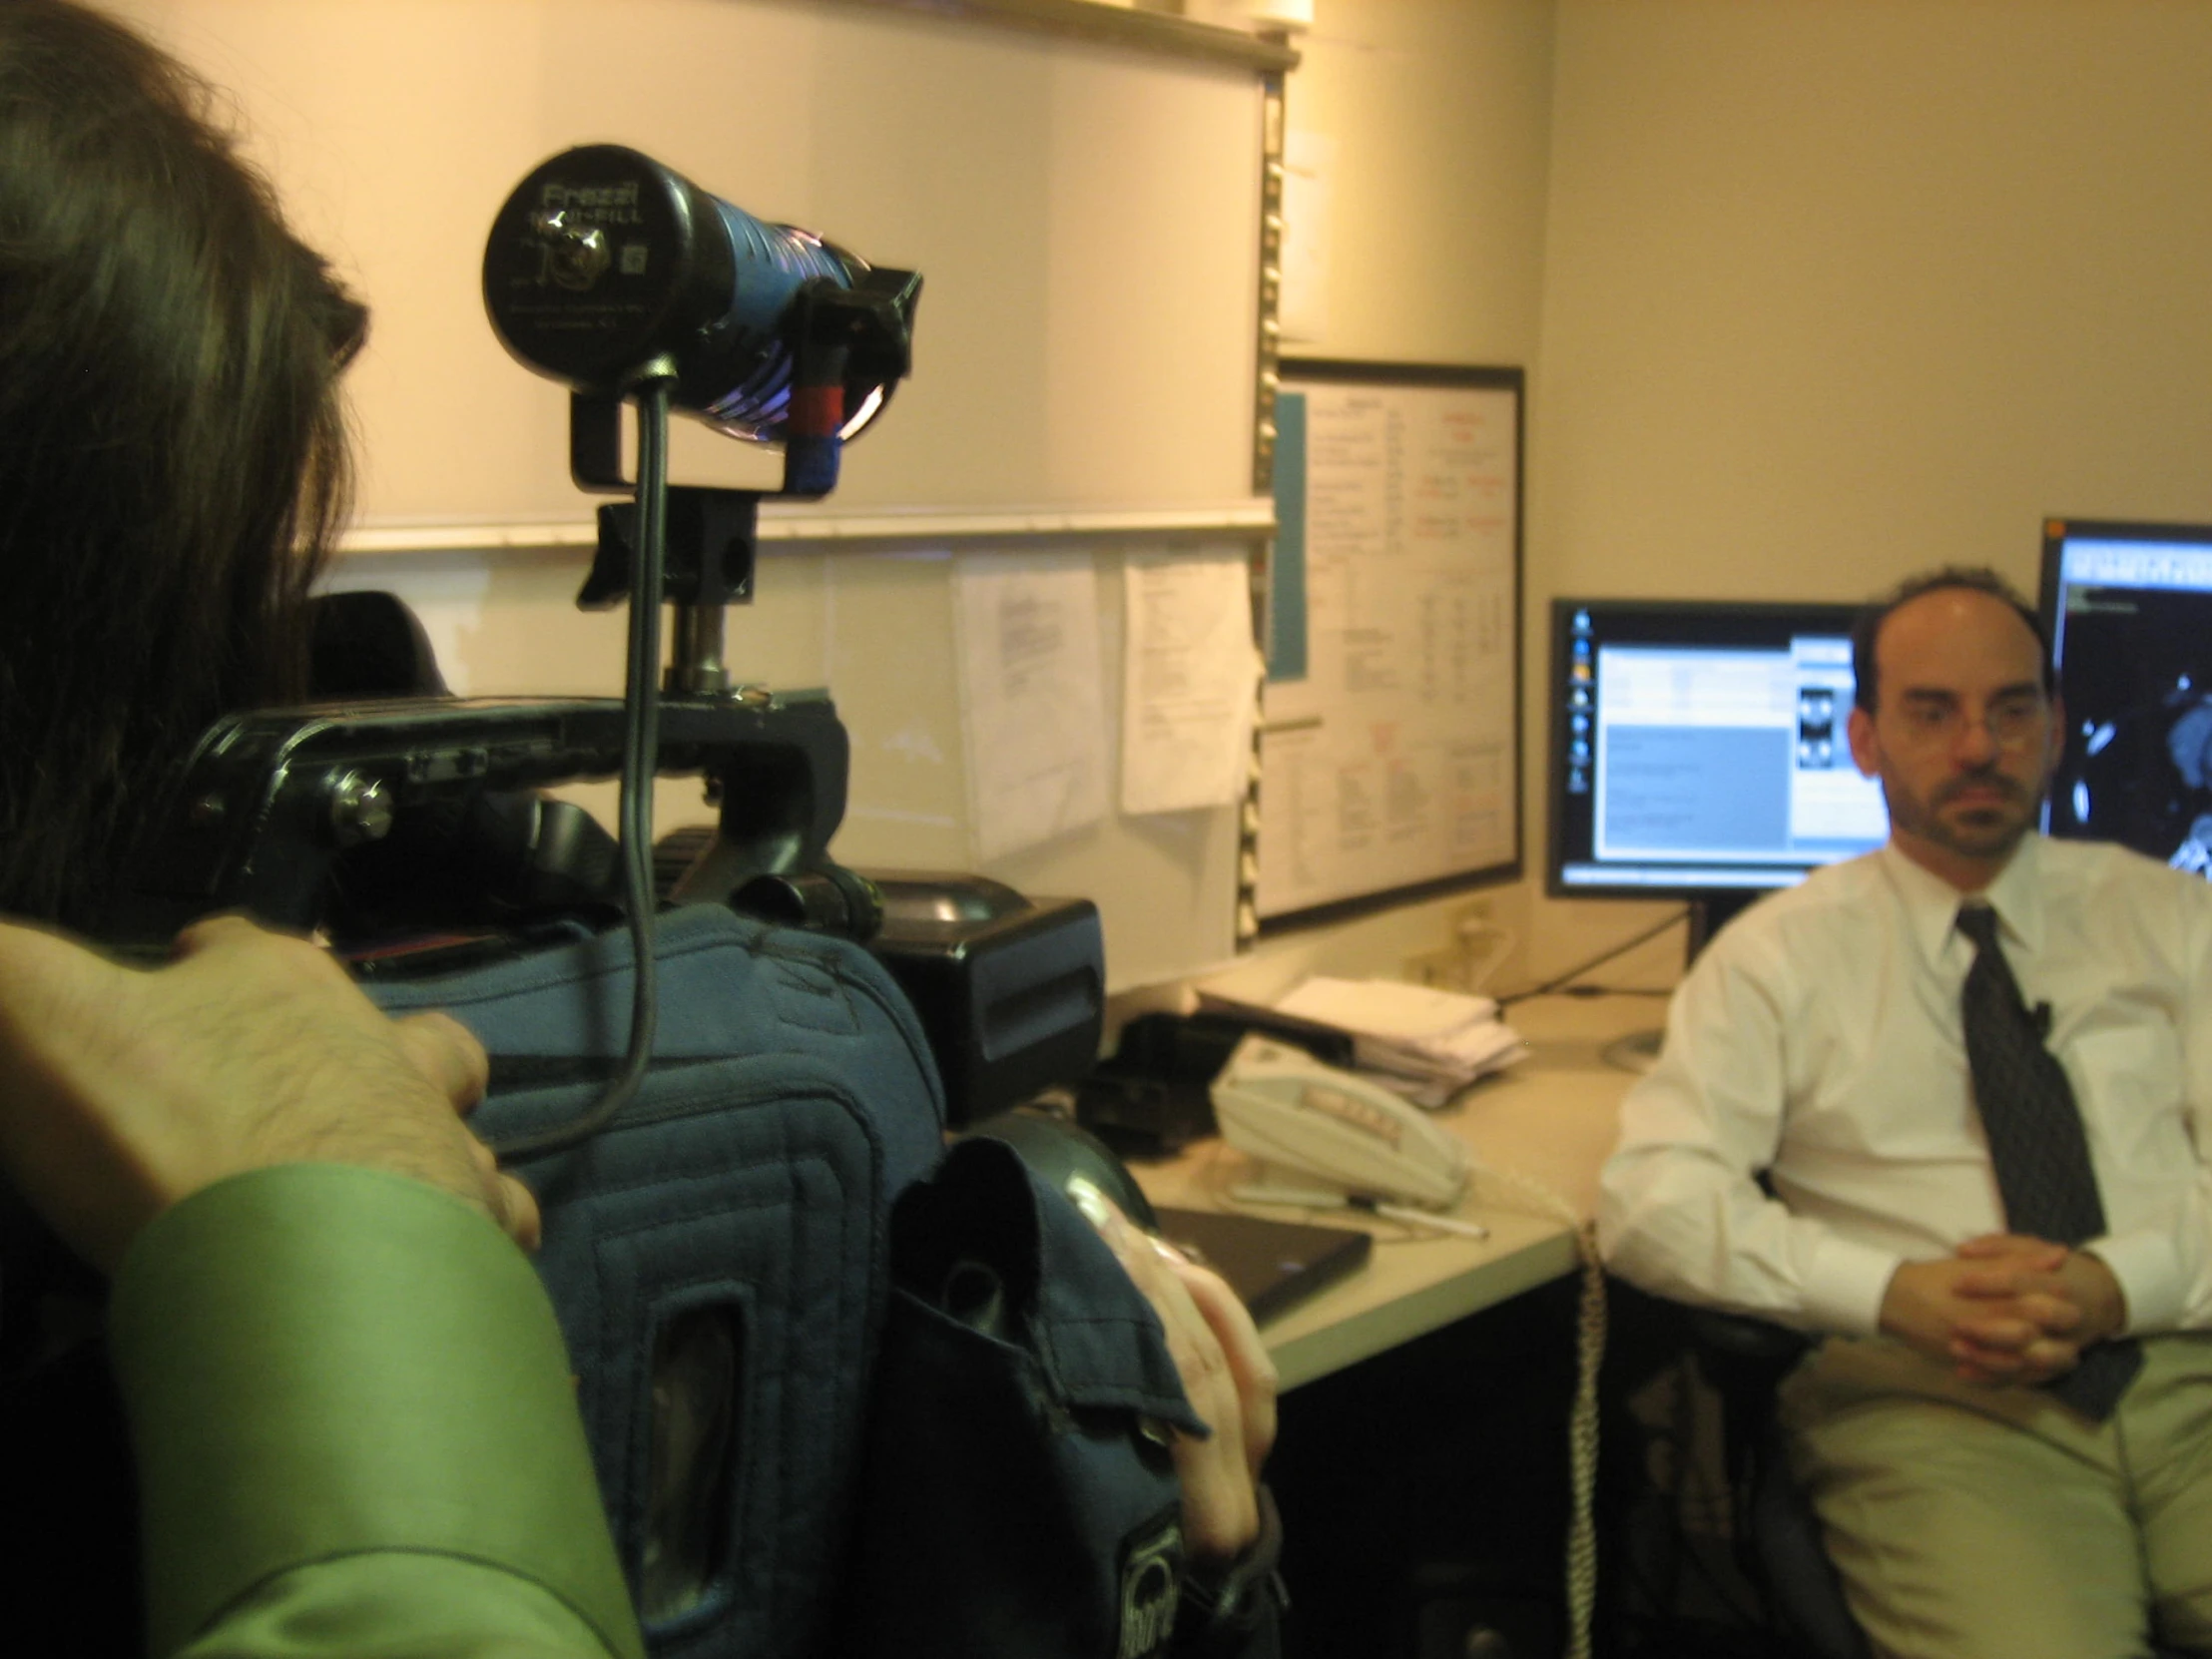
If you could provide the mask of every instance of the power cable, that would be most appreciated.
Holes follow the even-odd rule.
[[[1535,987],[1497,998],[1500,1008],[1536,997],[1553,993],[1569,986],[1583,975],[1610,962],[1688,919],[1693,912],[1688,905],[1647,929]]]

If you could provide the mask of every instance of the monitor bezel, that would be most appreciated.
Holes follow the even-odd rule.
[[[2200,544],[2212,553],[2212,524],[2197,524],[2091,519],[2054,516],[2044,518],[2038,582],[2037,613],[2044,630],[2054,670],[2057,666],[2059,635],[2058,602],[2064,545],[2070,539],[2098,539],[2152,543],[2171,541]]]
[[[1633,899],[1649,902],[1738,903],[1799,882],[1815,865],[1777,864],[1791,875],[1770,885],[1697,882],[1694,869],[1685,869],[1682,882],[1669,884],[1565,882],[1566,768],[1561,762],[1569,735],[1569,637],[1571,615],[1577,611],[1710,621],[1733,617],[1757,624],[1804,622],[1807,631],[1849,635],[1868,607],[1853,601],[1744,601],[1612,598],[1555,598],[1552,602],[1550,653],[1544,686],[1548,707],[1549,740],[1546,751],[1545,892],[1551,898]]]

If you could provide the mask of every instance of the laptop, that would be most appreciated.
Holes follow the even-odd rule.
[[[1374,1246],[1370,1234],[1357,1230],[1269,1220],[1241,1215],[1160,1207],[1156,1212],[1161,1235],[1196,1260],[1220,1274],[1237,1293],[1257,1323],[1265,1324],[1366,1264]]]

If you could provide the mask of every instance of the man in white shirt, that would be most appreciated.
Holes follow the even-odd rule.
[[[1989,572],[1944,571],[1906,585],[1861,626],[1850,740],[1861,770],[1882,780],[1892,821],[1890,844],[1763,902],[1730,925],[1696,963],[1674,1002],[1661,1063],[1624,1104],[1622,1141],[1604,1174],[1599,1231],[1610,1266],[1644,1289],[1829,1336],[1784,1388],[1783,1417],[1852,1604],[1878,1652],[1961,1659],[2112,1659],[2145,1651],[2147,1614],[2165,1642],[2212,1648],[2212,1184],[2198,1146],[2211,1146],[2212,886],[2116,847],[2042,840],[2030,828],[2063,741],[2042,635],[2033,615]]]

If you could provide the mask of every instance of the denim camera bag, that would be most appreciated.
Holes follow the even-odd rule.
[[[852,1535],[877,1348],[888,1297],[889,1216],[893,1199],[941,1157],[942,1092],[921,1030],[898,988],[867,953],[839,939],[767,925],[703,904],[667,912],[658,925],[660,1020],[653,1067],[638,1096],[612,1125],[576,1148],[524,1158],[511,1167],[539,1196],[546,1227],[537,1260],[578,1372],[579,1402],[616,1540],[655,1659],[781,1659],[824,1652],[836,1635],[833,1608]],[[621,930],[461,972],[371,983],[376,999],[391,1011],[440,1007],[471,1027],[492,1057],[492,1091],[473,1124],[491,1142],[552,1128],[588,1110],[621,1060],[630,1023],[631,943]]]
[[[1002,1141],[978,1136],[955,1145],[930,1180],[907,1189],[893,1215],[893,1286],[881,1361],[843,1653],[854,1659],[1155,1659],[1175,1639],[1185,1556],[1169,1431],[1201,1432],[1154,1313],[1090,1224]]]

